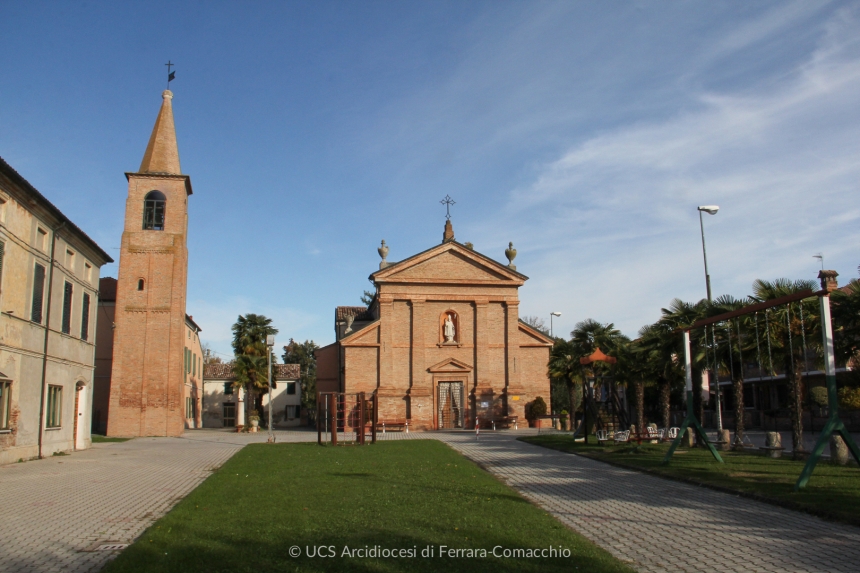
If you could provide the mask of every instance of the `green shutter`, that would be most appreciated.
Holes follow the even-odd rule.
[[[73,287],[71,283],[65,281],[64,288],[63,310],[62,319],[62,332],[65,334],[70,334],[71,330],[71,317],[72,303]]]
[[[42,323],[42,314],[44,293],[45,275],[45,267],[39,264],[36,264],[34,270],[33,294],[32,298],[31,317],[31,321],[38,323]]]
[[[5,244],[4,242],[0,242],[0,291],[2,291],[2,276],[3,264],[5,253]]]
[[[81,330],[81,340],[87,341],[88,339],[90,304],[90,296],[88,293],[84,293],[82,303]]]

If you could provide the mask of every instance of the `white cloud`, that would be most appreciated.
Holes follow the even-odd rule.
[[[860,37],[856,13],[845,10],[826,23],[817,48],[788,76],[776,83],[747,87],[743,94],[710,92],[689,95],[696,105],[664,121],[633,123],[592,136],[542,168],[531,183],[512,191],[501,218],[479,230],[483,244],[499,244],[513,237],[520,251],[520,270],[535,277],[523,292],[523,314],[545,315],[553,308],[565,312],[564,326],[557,325],[557,334],[585,317],[614,322],[629,334],[658,317],[659,309],[676,296],[689,299],[705,296],[696,205],[716,203],[723,209],[705,222],[714,295],[727,292],[737,296],[747,294],[753,279],[783,276],[811,278],[817,270],[812,254],[823,250],[829,266],[851,276],[858,263],[857,188],[860,177]],[[752,41],[729,37],[725,44],[735,46]]]

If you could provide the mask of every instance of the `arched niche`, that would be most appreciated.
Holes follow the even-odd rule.
[[[448,309],[441,313],[439,319],[439,343],[443,345],[459,345],[461,340],[461,331],[458,313],[452,309]],[[453,332],[448,332],[449,327]]]

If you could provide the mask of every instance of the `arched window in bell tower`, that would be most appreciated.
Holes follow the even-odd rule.
[[[148,193],[144,199],[143,230],[164,230],[166,197],[159,191],[155,190]]]

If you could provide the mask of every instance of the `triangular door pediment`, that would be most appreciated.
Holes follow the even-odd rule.
[[[381,282],[487,284],[523,285],[525,277],[513,270],[499,263],[455,243],[448,243],[395,264],[373,275],[376,281]]]
[[[463,373],[473,371],[473,367],[463,362],[451,357],[444,360],[428,368],[428,371],[432,373],[452,373],[450,372]]]

